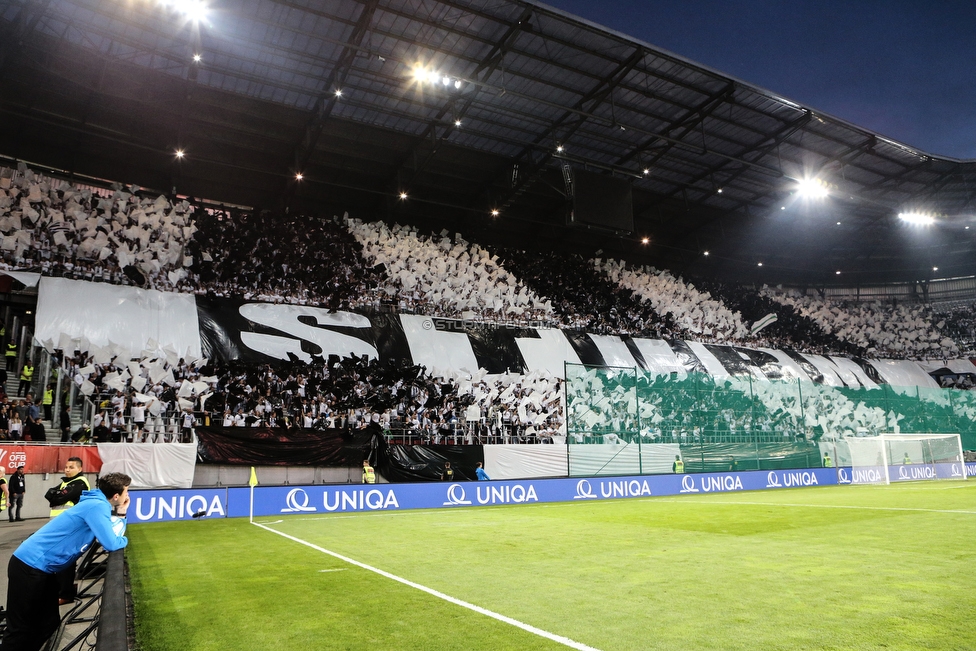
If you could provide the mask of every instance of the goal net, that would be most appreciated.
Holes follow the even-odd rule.
[[[844,468],[839,468],[841,483],[864,484],[887,484],[893,482],[931,480],[966,480],[966,473],[960,436],[956,434],[934,434],[883,434],[872,437],[851,437],[842,439],[838,446],[846,444],[849,449],[850,475],[845,479]]]

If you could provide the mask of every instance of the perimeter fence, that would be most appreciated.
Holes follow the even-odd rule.
[[[842,437],[871,436],[886,432],[919,433],[937,432],[960,433],[964,450],[976,450],[976,391],[882,385],[856,388],[821,385],[807,381],[761,380],[749,375],[718,378],[702,373],[656,373],[634,368],[597,367],[569,364],[565,365],[565,393],[570,476],[641,474],[672,472],[676,455],[681,457],[686,473],[819,467],[822,462],[819,442]]]

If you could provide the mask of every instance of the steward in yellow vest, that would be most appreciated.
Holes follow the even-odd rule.
[[[50,514],[52,518],[61,514],[80,501],[82,492],[91,489],[90,483],[82,473],[82,460],[77,457],[73,457],[68,460],[65,469],[65,475],[59,485],[48,490],[45,496],[51,507]]]
[[[5,353],[6,361],[6,370],[11,371],[16,370],[15,367],[17,359],[17,346],[15,342],[6,343]]]
[[[363,484],[374,484],[376,481],[375,472],[373,468],[369,464],[368,460],[363,460]]]
[[[823,462],[823,467],[825,468],[829,468],[833,467],[833,462],[831,458],[828,453],[824,453]]]
[[[672,469],[675,474],[684,474],[684,464],[679,455],[675,455],[675,460],[673,464]]]
[[[34,367],[28,361],[24,366],[20,374],[20,383],[18,389],[18,395],[19,397],[23,391],[24,396],[28,395],[32,378],[34,373]]]

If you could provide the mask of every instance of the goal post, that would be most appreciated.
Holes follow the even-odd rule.
[[[870,437],[849,437],[842,439],[849,449],[850,477],[839,476],[843,483],[860,484],[888,484],[892,482],[938,480],[967,480],[960,434],[920,433],[913,434],[885,433]]]

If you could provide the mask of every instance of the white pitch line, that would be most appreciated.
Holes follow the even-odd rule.
[[[345,568],[333,568],[331,569],[327,569],[319,570],[319,573],[327,573],[345,571]]]
[[[812,504],[778,503],[743,501],[722,501],[708,502],[689,500],[660,499],[659,502],[677,502],[689,504],[712,506],[717,505],[743,505],[776,506],[802,508],[851,509],[860,510],[895,511],[940,513],[953,514],[965,514],[976,515],[976,511],[963,510],[933,509],[902,507],[881,507],[846,505],[826,505]]]
[[[255,526],[316,550],[348,563],[419,590],[446,601],[516,627],[536,635],[580,651],[600,651],[594,648],[559,635],[554,634],[498,613],[450,596],[446,594],[385,571],[347,557],[309,542],[274,529],[254,521]]]

